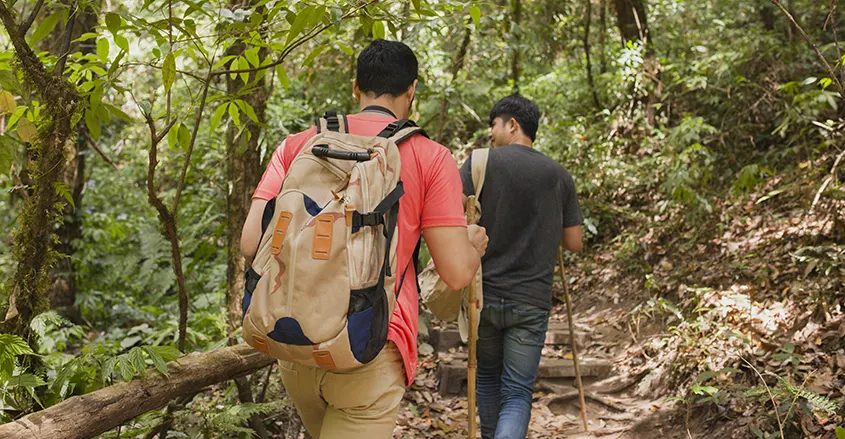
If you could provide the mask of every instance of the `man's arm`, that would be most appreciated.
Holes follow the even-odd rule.
[[[578,252],[583,248],[582,233],[582,225],[576,225],[578,226],[567,227],[563,229],[563,235],[561,244],[563,248],[571,252]]]
[[[269,200],[257,199],[253,199],[246,219],[243,226],[240,245],[241,251],[247,263],[251,264],[257,252],[261,237],[261,222],[264,210]]]
[[[423,235],[426,241],[428,248],[441,279],[452,289],[458,290],[466,286],[473,280],[480,265],[480,258],[486,250],[488,241],[484,227],[473,225],[466,227],[432,227],[423,229]]]

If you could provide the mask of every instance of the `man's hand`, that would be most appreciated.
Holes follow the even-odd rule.
[[[481,256],[482,256],[486,253],[486,249],[488,245],[489,238],[486,234],[486,229],[477,225],[469,225],[467,228],[469,239],[474,248],[478,251]]]

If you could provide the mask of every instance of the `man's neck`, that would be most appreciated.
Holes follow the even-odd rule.
[[[366,107],[377,106],[382,107],[390,111],[395,115],[397,119],[404,119],[408,118],[407,109],[401,110],[396,104],[396,100],[383,97],[375,98],[373,99],[362,97],[359,103],[359,111],[363,111]],[[387,118],[392,116],[383,113],[374,111],[375,114],[383,115]]]
[[[511,139],[510,144],[524,146],[529,148],[533,148],[533,141],[529,138],[526,136],[515,136],[515,137]]]

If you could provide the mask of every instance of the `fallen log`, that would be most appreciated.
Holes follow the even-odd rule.
[[[9,423],[0,425],[0,439],[87,439],[108,431],[144,413],[163,407],[171,400],[200,390],[208,386],[244,375],[271,364],[275,361],[245,344],[203,353],[192,353],[168,364],[168,377],[154,372],[127,383],[119,383],[88,394],[72,397],[56,405]]]

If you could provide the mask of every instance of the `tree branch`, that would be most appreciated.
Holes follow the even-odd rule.
[[[801,26],[797,22],[790,12],[777,0],[770,0],[770,2],[779,8],[784,13],[799,32],[813,49],[817,56],[827,69],[830,76],[836,85],[841,98],[845,99],[845,90],[843,87],[842,83],[829,63],[820,51],[816,44],[809,37]]]
[[[210,68],[204,83],[202,95],[200,99],[200,106],[196,115],[195,122],[193,130],[178,184],[172,210],[174,218],[177,217],[178,210],[182,193],[186,183],[186,178],[189,167],[192,154],[206,104],[206,99],[211,79],[212,69]]]
[[[118,167],[114,161],[102,150],[98,144],[90,135],[87,131],[84,131],[84,135],[86,140],[99,155],[109,164],[115,169],[118,169]]]
[[[74,7],[65,29],[65,33],[59,59],[55,68],[56,76],[62,77],[65,66],[67,57],[69,54],[69,49],[72,37],[72,33],[76,18],[79,12],[79,7],[78,3],[74,3]]]
[[[213,72],[212,77],[230,74],[249,73],[253,73],[268,69],[271,69],[283,63],[287,56],[294,50],[306,42],[314,38],[333,25],[333,23],[329,24],[325,24],[317,28],[312,29],[312,31],[293,42],[290,46],[286,47],[275,61],[267,65],[248,69],[244,69],[226,70]],[[341,20],[348,18],[355,14],[369,5],[379,0],[367,0],[342,16]]]
[[[34,8],[29,15],[25,21],[21,24],[19,32],[20,32],[24,35],[26,34],[34,22],[44,3],[44,0],[38,0]]]
[[[79,439],[94,437],[142,414],[162,407],[172,400],[184,395],[192,395],[208,386],[250,373],[271,364],[275,361],[245,344],[203,353],[193,353],[169,363],[167,376],[150,371],[146,376],[129,382],[120,383],[83,395],[70,398],[58,404],[9,423],[0,425],[0,438]]]

